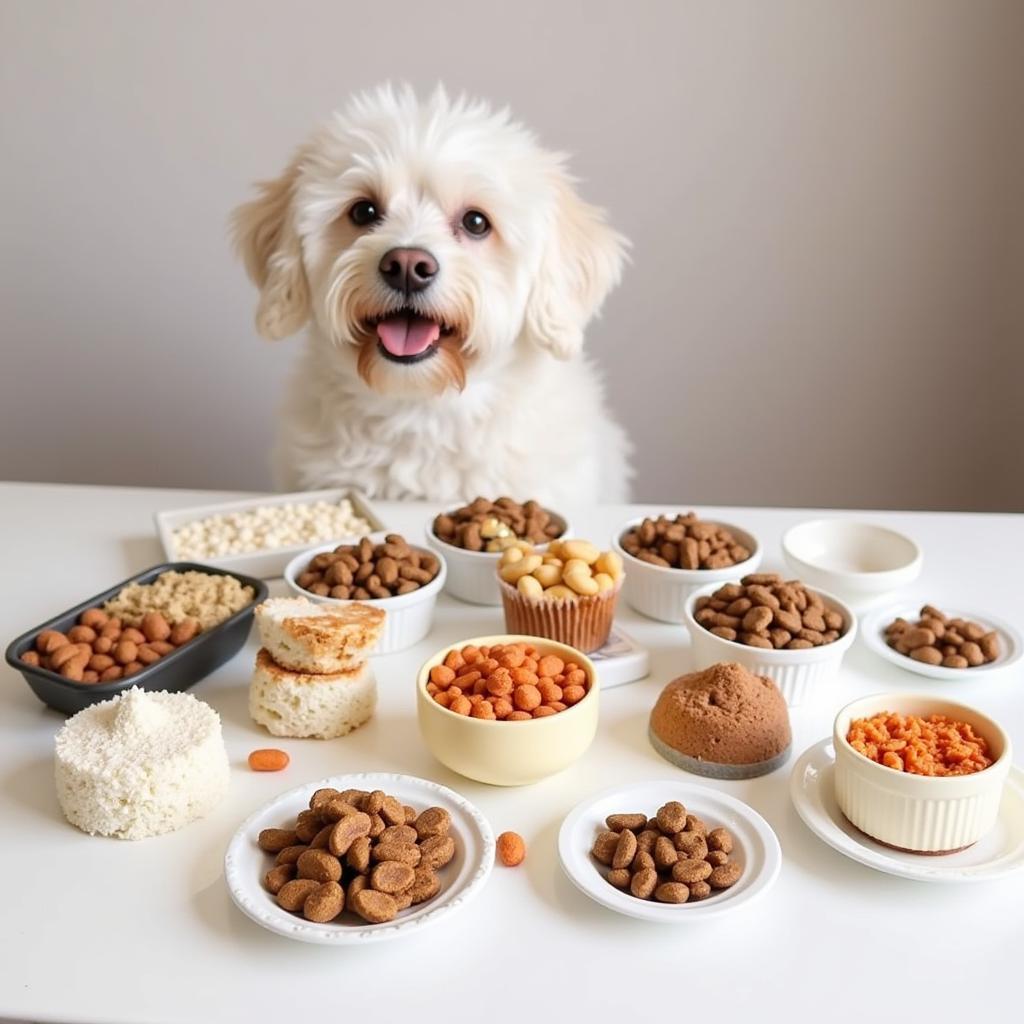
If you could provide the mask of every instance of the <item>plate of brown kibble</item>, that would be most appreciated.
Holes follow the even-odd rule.
[[[287,791],[251,816],[234,835],[225,856],[225,878],[233,901],[248,917],[269,930],[289,938],[326,945],[362,944],[420,932],[425,926],[448,917],[482,889],[494,864],[495,840],[487,820],[469,801],[442,785],[410,776],[386,773],[362,773],[334,777]]]
[[[671,781],[650,781],[618,787],[585,800],[568,815],[561,827],[558,844],[560,864],[571,882],[593,900],[610,909],[635,918],[662,923],[685,923],[737,909],[763,893],[776,881],[781,865],[781,851],[776,835],[764,818],[741,800],[707,787]]]
[[[932,603],[918,605],[905,602],[899,606],[882,609],[872,614],[863,624],[864,641],[875,653],[901,668],[931,678],[947,680],[966,680],[1007,668],[1019,661],[1024,647],[1019,633],[1013,626],[987,613],[971,613]]]

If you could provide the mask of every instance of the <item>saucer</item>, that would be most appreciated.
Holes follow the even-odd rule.
[[[1012,766],[1004,788],[998,820],[991,831],[971,847],[954,854],[931,856],[899,851],[876,842],[853,826],[841,813],[834,795],[834,747],[829,737],[812,746],[802,754],[793,767],[790,783],[791,796],[795,809],[808,828],[822,841],[844,855],[875,870],[913,880],[949,883],[978,882],[996,879],[1024,867],[1024,771]]]

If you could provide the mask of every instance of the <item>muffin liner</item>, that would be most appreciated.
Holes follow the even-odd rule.
[[[579,596],[576,600],[535,598],[526,597],[514,586],[498,578],[504,608],[506,632],[540,637],[566,644],[588,654],[601,648],[606,642],[611,631],[617,599],[621,586],[621,577],[614,588],[592,596]]]

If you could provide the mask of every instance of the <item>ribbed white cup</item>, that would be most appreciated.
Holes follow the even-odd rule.
[[[684,620],[690,632],[695,671],[719,662],[737,662],[755,674],[769,677],[776,683],[790,707],[817,699],[828,690],[837,675],[844,655],[852,644],[857,630],[856,616],[848,607],[830,594],[817,590],[827,608],[843,615],[844,633],[835,642],[803,650],[771,650],[750,646],[721,638],[700,625],[694,617],[694,607],[699,596],[709,596],[723,584],[716,581],[692,592],[684,607]]]
[[[859,830],[883,843],[905,850],[926,853],[952,852],[975,843],[991,829],[998,816],[1003,787],[1011,766],[1012,754],[1010,739],[996,722],[968,706],[922,695],[878,694],[849,703],[836,715],[833,738],[836,758],[834,775],[836,800],[845,817]],[[922,716],[941,714],[969,724],[989,742],[994,763],[985,770],[964,776],[928,777],[887,768],[856,752],[846,740],[852,721],[887,711]]]

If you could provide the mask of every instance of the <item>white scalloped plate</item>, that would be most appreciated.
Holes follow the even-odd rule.
[[[665,924],[685,924],[703,920],[741,907],[769,889],[780,873],[782,854],[777,837],[763,817],[742,801],[713,788],[686,782],[660,780],[628,784],[596,794],[577,805],[564,820],[558,837],[558,850],[561,866],[572,883],[597,903],[628,916]],[[590,854],[596,834],[605,827],[605,817],[615,813],[641,812],[652,816],[661,804],[676,799],[712,827],[724,826],[733,834],[734,848],[731,859],[742,864],[743,873],[736,884],[701,901],[676,905],[638,899],[613,887],[602,874],[602,869]]]
[[[807,826],[820,840],[851,859],[876,870],[907,879],[945,883],[959,883],[989,881],[1024,868],[1024,773],[1014,765],[1006,782],[998,819],[992,831],[966,850],[941,856],[920,855],[883,846],[857,830],[843,815],[836,801],[834,789],[834,749],[832,739],[827,738],[805,750],[794,766],[790,780],[791,797],[796,811]]]
[[[362,773],[334,776],[287,791],[248,818],[232,838],[225,856],[225,880],[234,903],[252,920],[271,931],[291,939],[327,945],[348,945],[388,940],[415,933],[450,916],[482,890],[494,865],[495,845],[492,828],[477,808],[458,794],[439,784],[407,775],[384,773]],[[307,805],[313,791],[325,787],[372,790],[381,789],[419,810],[440,805],[451,813],[456,849],[454,860],[439,872],[443,889],[434,899],[400,913],[393,922],[371,925],[346,912],[336,921],[323,924],[309,922],[280,908],[271,894],[263,888],[262,878],[274,861],[256,845],[258,833],[266,828],[287,827]]]

